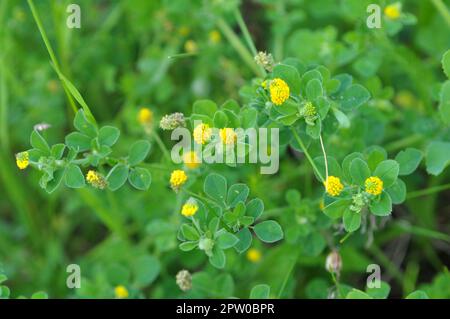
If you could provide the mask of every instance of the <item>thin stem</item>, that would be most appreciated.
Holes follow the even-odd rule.
[[[325,180],[327,180],[329,175],[328,172],[328,166],[327,155],[325,150],[324,145],[322,138],[322,137],[320,134],[319,137],[321,148],[323,153],[325,166],[326,178]]]
[[[414,135],[408,136],[404,138],[394,141],[386,145],[385,149],[389,152],[390,152],[415,144],[423,139],[423,135],[416,134]]]
[[[403,232],[415,235],[422,236],[438,240],[442,240],[445,241],[450,242],[450,235],[445,234],[440,232],[425,228],[417,226],[412,225],[405,221],[397,221],[399,222],[395,223],[393,227],[397,228]]]
[[[241,57],[244,61],[253,71],[257,76],[262,77],[264,76],[260,69],[254,60],[253,57],[247,48],[243,44],[239,38],[223,18],[218,18],[216,22],[218,27],[233,47]]]
[[[52,48],[42,24],[39,16],[35,7],[33,0],[27,0],[28,4],[30,8],[34,19],[36,23],[47,50],[54,67],[58,74],[58,75],[62,74],[60,67],[55,54]],[[68,89],[62,80],[62,85],[72,109],[76,114],[77,108],[75,104],[74,100]]]
[[[418,197],[430,195],[444,190],[450,189],[450,183],[448,184],[431,187],[426,189],[411,192],[407,195],[407,199],[417,198]]]
[[[442,0],[431,0],[431,1],[435,7],[439,12],[444,19],[450,28],[450,13],[448,9]]]
[[[294,128],[291,127],[291,131],[292,131],[296,140],[299,144],[303,151],[306,157],[317,174],[322,182],[326,182],[325,181],[322,175],[315,164],[308,152],[300,137],[297,133]]]
[[[296,253],[295,256],[291,257],[292,259],[291,265],[289,267],[288,271],[287,271],[281,286],[278,295],[278,299],[281,299],[281,297],[285,289],[290,276],[297,262],[297,260],[300,254],[298,248]]]
[[[379,247],[374,244],[373,243],[369,249],[368,249],[378,260],[398,282],[401,285],[403,282],[403,275],[399,270],[397,266],[398,265],[393,264],[389,257],[385,255],[385,254]]]
[[[171,157],[169,152],[165,145],[162,141],[157,132],[155,131],[153,131],[152,137],[154,138],[159,147],[163,153],[164,157],[170,162],[171,162]]]

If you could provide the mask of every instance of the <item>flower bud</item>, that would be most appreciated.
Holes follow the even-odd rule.
[[[274,61],[273,57],[270,53],[268,54],[265,52],[260,51],[257,54],[254,58],[255,62],[259,65],[261,66],[269,72],[272,72],[274,65]]]
[[[192,277],[189,271],[185,270],[182,270],[178,272],[176,276],[176,282],[179,287],[182,291],[186,291],[191,289],[192,287]]]
[[[164,130],[172,130],[179,127],[185,127],[186,125],[184,114],[179,112],[174,113],[169,115],[166,115],[161,119],[160,124],[160,128]]]
[[[330,273],[334,273],[338,275],[339,275],[342,268],[342,261],[341,257],[337,251],[333,251],[327,256],[326,261],[325,267]]]

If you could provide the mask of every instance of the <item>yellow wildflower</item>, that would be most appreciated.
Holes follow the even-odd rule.
[[[194,128],[193,135],[194,139],[197,144],[204,144],[211,139],[212,131],[209,125],[201,123]]]
[[[196,169],[200,164],[200,162],[196,152],[192,151],[190,151],[183,155],[183,161],[187,168],[192,169]]]
[[[190,28],[187,26],[184,26],[180,27],[178,31],[181,36],[186,36],[190,34]]]
[[[274,78],[270,83],[270,95],[272,103],[276,105],[282,105],[289,97],[290,91],[289,87],[285,81],[279,78]]]
[[[16,154],[16,163],[18,167],[18,168],[22,170],[27,168],[29,164],[29,153],[27,152],[23,152]]]
[[[149,108],[145,108],[145,107],[139,110],[137,118],[139,123],[142,125],[147,125],[151,123],[153,118],[153,113]]]
[[[255,263],[259,262],[262,256],[261,252],[258,249],[252,248],[248,250],[246,256],[248,260],[254,263]]]
[[[337,196],[341,193],[344,188],[344,186],[341,182],[339,178],[334,176],[328,176],[327,180],[324,183],[326,191],[329,195],[333,196]]]
[[[196,42],[192,40],[187,40],[184,45],[184,48],[187,53],[194,53],[196,52],[198,48]]]
[[[216,44],[220,42],[221,40],[221,36],[220,32],[216,30],[213,30],[209,32],[209,41],[214,44]]]
[[[370,176],[372,177],[367,178],[365,182],[365,191],[368,193],[374,195],[380,195],[383,189],[383,182],[379,177],[375,176]]]
[[[219,132],[221,140],[224,144],[231,145],[235,144],[235,143],[237,139],[237,135],[234,130],[235,129],[229,128],[224,128],[219,130],[221,131]]]
[[[392,4],[385,7],[384,12],[387,18],[392,19],[390,20],[395,20],[399,18],[401,13],[401,4],[397,2],[397,3]]]
[[[106,187],[107,183],[104,177],[99,173],[93,170],[89,170],[86,176],[86,179],[88,183],[95,187],[100,189],[104,189]]]
[[[190,217],[193,216],[197,212],[199,207],[198,206],[195,200],[189,199],[182,207],[181,214],[186,217]]]
[[[188,178],[186,174],[183,170],[174,170],[171,174],[170,180],[170,184],[173,190],[174,188],[175,192],[177,190],[186,182]]]
[[[120,286],[116,286],[114,290],[115,294],[115,297],[118,299],[123,299],[128,298],[129,294],[129,293],[126,287],[122,285],[118,285]]]

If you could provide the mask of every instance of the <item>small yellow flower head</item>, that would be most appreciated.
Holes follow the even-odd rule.
[[[129,294],[129,293],[126,287],[122,285],[121,285],[114,287],[115,297],[118,299],[123,299],[128,298]]]
[[[384,12],[387,18],[392,19],[390,20],[395,20],[399,18],[401,13],[401,3],[397,3],[399,2],[392,4],[385,7]]]
[[[252,248],[248,250],[246,256],[249,261],[255,263],[259,262],[262,256],[261,252],[258,250],[254,248]]]
[[[196,42],[192,40],[187,40],[184,45],[184,48],[187,53],[194,53],[196,52],[198,48]]]
[[[261,84],[261,86],[264,88],[262,89],[267,89],[267,80],[264,80]]]
[[[212,135],[212,130],[208,124],[201,123],[194,128],[193,135],[194,139],[197,144],[204,144],[209,141]]]
[[[209,41],[214,44],[216,44],[220,42],[221,40],[221,36],[220,32],[216,30],[213,30],[209,32]]]
[[[89,184],[96,188],[103,189],[107,186],[107,182],[105,178],[99,173],[93,170],[89,170],[86,176],[86,179]]]
[[[200,164],[200,162],[196,152],[192,151],[190,151],[183,155],[183,161],[187,168],[192,169],[196,169]]]
[[[222,142],[227,145],[234,145],[237,139],[237,135],[233,128],[224,128],[222,130],[221,128],[219,134]]]
[[[281,105],[288,99],[290,94],[290,90],[289,87],[285,81],[279,78],[274,78],[270,83],[270,95],[272,103],[276,105]]]
[[[16,163],[18,167],[18,168],[22,170],[27,168],[29,164],[29,153],[27,152],[23,152],[16,154]]]
[[[153,117],[153,113],[149,108],[145,108],[145,107],[139,110],[137,118],[139,123],[142,125],[147,125],[151,124]]]
[[[304,116],[307,117],[313,117],[317,115],[317,113],[316,109],[312,103],[312,102],[309,101],[305,104],[304,109]]]
[[[183,205],[181,212],[182,215],[186,217],[190,217],[195,215],[199,208],[195,199],[191,198]]]
[[[327,180],[324,183],[326,191],[329,195],[333,196],[337,196],[341,193],[344,188],[344,186],[341,182],[339,178],[334,176],[328,176]]]
[[[170,180],[170,184],[173,190],[177,191],[183,184],[187,181],[188,177],[184,171],[182,170],[174,170],[171,174]]]
[[[190,31],[190,28],[187,26],[183,26],[181,27],[180,27],[178,31],[181,36],[185,36],[189,35]]]
[[[365,191],[368,193],[374,195],[380,195],[383,189],[383,182],[379,177],[375,176],[370,176],[372,177],[367,178],[365,182]]]

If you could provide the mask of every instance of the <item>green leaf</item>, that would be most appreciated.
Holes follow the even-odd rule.
[[[442,60],[442,67],[444,72],[450,80],[450,50],[447,50],[444,54]]]
[[[123,164],[116,164],[110,171],[108,174],[106,178],[108,182],[108,188],[113,191],[114,191],[120,188],[126,181],[128,177],[129,170],[127,166]]]
[[[358,84],[353,84],[345,90],[340,98],[341,104],[341,108],[345,111],[350,111],[355,109],[359,107],[370,99],[370,94],[368,90],[362,86]]]
[[[343,221],[345,229],[348,232],[353,232],[359,229],[359,228],[361,224],[361,214],[358,212],[350,211],[352,210],[348,209],[344,211],[343,217]]]
[[[354,289],[348,293],[346,297],[346,299],[373,299],[371,296],[362,291],[357,289]]]
[[[268,220],[260,223],[254,226],[254,231],[258,238],[264,242],[271,243],[278,241],[282,239],[284,235],[281,226],[276,222],[272,220]]]
[[[421,161],[423,157],[423,155],[421,151],[417,149],[413,148],[407,148],[406,150],[399,152],[395,158],[395,159],[399,164],[399,175],[408,175],[414,172],[417,168]]]
[[[387,159],[387,153],[382,147],[376,146],[372,146],[374,147],[371,147],[366,150],[367,154],[367,161],[370,171],[374,171],[378,165],[378,164]]]
[[[48,299],[48,294],[46,292],[40,291],[38,292],[36,292],[32,294],[31,299]]]
[[[181,243],[179,246],[180,250],[185,251],[185,252],[190,251],[194,249],[198,246],[198,242],[196,241],[188,241]]]
[[[255,198],[248,202],[246,206],[246,215],[250,216],[254,218],[254,220],[256,220],[260,217],[264,210],[264,204],[262,200],[258,198]]]
[[[128,180],[131,185],[137,189],[142,190],[148,190],[150,186],[151,182],[151,175],[149,171],[146,169],[137,167],[133,169],[132,168],[128,177]]]
[[[99,131],[98,135],[99,143],[100,145],[113,146],[117,141],[120,135],[120,131],[118,128],[111,126],[103,126]]]
[[[363,160],[359,158],[355,158],[351,163],[350,168],[350,173],[352,180],[353,183],[362,186],[367,178],[370,177],[370,170],[366,162]]]
[[[66,145],[75,149],[81,152],[88,150],[91,148],[91,137],[88,136],[78,132],[73,132],[71,133],[65,137],[65,143]]]
[[[61,143],[57,143],[59,144],[54,144],[51,148],[51,155],[56,159],[61,159],[64,153],[65,147],[66,147],[65,144]]]
[[[345,157],[342,163],[342,171],[343,177],[346,181],[350,183],[351,181],[351,177],[350,170],[351,162],[356,158],[364,159],[363,153],[355,152],[350,154]]]
[[[65,177],[65,183],[67,187],[74,188],[80,188],[85,186],[85,179],[83,174],[81,170],[77,165],[73,164],[69,164],[66,168]]]
[[[251,245],[252,241],[252,235],[248,228],[242,228],[237,234],[236,232],[236,236],[239,240],[239,241],[234,247],[234,248],[238,253],[242,253],[246,251]]]
[[[32,147],[41,151],[47,155],[50,154],[50,148],[47,142],[46,141],[38,131],[34,130],[32,131],[30,138],[30,143]]]
[[[250,293],[250,299],[268,299],[270,294],[270,286],[265,284],[260,284],[253,287]]]
[[[241,201],[245,203],[249,194],[249,189],[247,185],[243,184],[234,184],[229,188],[227,196],[227,200],[226,202],[229,207],[234,207],[238,204],[237,203]]]
[[[428,173],[436,176],[442,173],[446,167],[450,164],[450,142],[442,142],[432,141],[428,146],[426,150],[426,165]]]
[[[398,180],[390,187],[386,190],[387,192],[390,196],[393,204],[400,204],[404,202],[406,198],[406,186],[404,182],[400,179],[396,179]]]
[[[439,99],[440,101],[439,106],[439,110],[441,117],[441,118],[445,124],[449,125],[450,123],[450,81],[446,81],[442,86],[440,93]]]
[[[314,139],[319,139],[321,133],[322,123],[320,119],[316,119],[314,123],[316,124],[314,125],[307,125],[306,129],[306,133]]]
[[[253,128],[257,126],[257,116],[258,114],[257,110],[251,107],[247,107],[242,110],[240,114],[241,120],[241,124],[244,129],[251,128]]]
[[[227,190],[227,183],[226,179],[222,176],[218,174],[212,173],[207,176],[204,183],[204,192],[210,197],[215,200],[220,204],[223,205],[225,202]]]
[[[233,99],[229,99],[221,105],[221,108],[225,110],[229,110],[236,114],[239,114],[240,110],[240,106],[239,106],[238,102]]]
[[[333,113],[341,128],[349,128],[350,126],[350,120],[347,115],[338,109],[336,108],[332,108]]]
[[[213,118],[215,113],[217,110],[217,106],[213,101],[209,100],[199,100],[193,103],[193,113],[208,116],[209,118]]]
[[[219,128],[224,128],[228,126],[228,118],[226,114],[223,111],[219,110],[215,112],[213,121],[214,125],[214,127]]]
[[[345,211],[348,210],[349,206],[351,205],[352,201],[348,199],[339,199],[326,206],[324,209],[324,213],[329,217],[333,219],[336,219],[342,217]]]
[[[130,148],[128,158],[128,163],[132,166],[136,165],[142,162],[147,156],[150,150],[150,144],[148,141],[144,140],[140,140],[133,143]]]
[[[160,272],[161,267],[160,263],[158,259],[150,255],[143,255],[136,258],[133,258],[130,260],[132,268],[132,272],[134,280],[134,284],[138,289],[149,285],[156,279]]]
[[[312,102],[313,101],[320,96],[324,95],[323,94],[323,90],[321,81],[317,79],[312,79],[307,83],[306,90],[306,96],[308,100]]]
[[[384,191],[381,194],[379,199],[375,199],[370,205],[370,210],[374,215],[381,216],[386,216],[390,214],[392,210],[392,201],[388,193]]]
[[[341,177],[342,176],[342,172],[341,168],[339,164],[335,158],[330,156],[327,156],[328,171],[328,175],[331,176]],[[318,170],[322,175],[325,180],[326,172],[326,168],[324,158],[323,156],[315,157],[313,161],[316,165]],[[317,180],[321,182],[321,181],[314,170],[315,177],[316,175]]]
[[[212,255],[209,257],[209,261],[211,264],[212,265],[217,268],[220,269],[224,268],[226,262],[226,258],[225,254],[222,249],[221,249],[216,246],[213,249]]]
[[[290,91],[291,94],[300,94],[301,85],[301,81],[300,76],[296,68],[289,65],[282,64],[278,64],[274,67],[273,72],[273,77],[276,78],[280,78],[282,79],[288,84]]]
[[[429,299],[429,297],[426,292],[425,292],[421,290],[417,290],[409,294],[405,299]]]
[[[74,120],[74,127],[80,132],[92,138],[97,136],[97,130],[95,124],[89,121],[85,115],[85,113],[81,108],[76,114]]]
[[[65,175],[65,169],[59,169],[53,173],[53,179],[47,182],[45,189],[49,194],[54,192],[59,186]]]
[[[391,289],[389,284],[385,283],[387,282],[380,281],[380,286],[378,289],[377,287],[369,288],[369,287],[366,289],[366,293],[375,299],[385,299],[387,298],[389,294]]]
[[[236,245],[239,241],[239,240],[235,235],[228,232],[226,232],[222,234],[217,238],[217,245],[222,249],[227,249],[232,247]]]
[[[327,245],[327,243],[322,234],[321,234],[317,232],[313,232],[309,234],[304,238],[302,238],[301,245],[302,245],[303,253],[307,256],[317,256],[324,250]]]
[[[387,188],[391,186],[396,180],[398,176],[399,170],[399,164],[394,160],[385,160],[378,164],[378,165],[374,171],[373,175],[379,177],[383,182],[383,188]]]
[[[200,239],[200,235],[196,229],[194,227],[187,224],[183,224],[181,227],[181,231],[184,237],[185,238],[190,241],[195,241]]]

